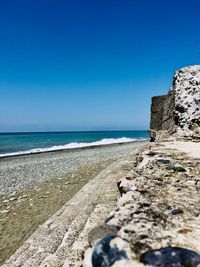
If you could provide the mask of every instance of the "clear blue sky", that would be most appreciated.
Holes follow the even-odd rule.
[[[86,130],[139,129],[148,129],[149,125],[150,107],[151,96],[166,93],[171,83],[173,73],[177,69],[189,64],[200,64],[200,0],[71,0],[0,0],[0,131]]]

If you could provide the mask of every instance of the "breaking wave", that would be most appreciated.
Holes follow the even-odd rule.
[[[0,154],[0,157],[16,156],[21,155],[26,155],[40,153],[55,151],[71,149],[88,147],[103,146],[105,145],[118,144],[133,142],[144,141],[149,140],[145,138],[129,138],[123,137],[121,138],[105,138],[99,141],[97,141],[86,143],[79,143],[75,142],[63,145],[57,145],[50,147],[40,148],[30,149],[30,150],[14,152],[10,153]]]

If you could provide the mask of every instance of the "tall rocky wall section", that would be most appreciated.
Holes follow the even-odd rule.
[[[151,112],[150,133],[152,141],[156,140],[165,139],[170,137],[192,139],[200,140],[200,65],[195,65],[183,68],[175,72],[173,79],[173,84],[167,95],[160,96],[156,96],[152,97]]]
[[[168,129],[169,130],[173,130],[175,125],[173,115],[174,105],[175,107],[174,98],[174,93],[170,92],[168,95],[158,96],[156,96],[152,98],[151,113],[151,123],[150,128],[153,129],[160,130],[164,130]]]

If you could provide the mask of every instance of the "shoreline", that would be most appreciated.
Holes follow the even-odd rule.
[[[25,151],[13,152],[4,154],[0,154],[0,162],[1,160],[1,159],[5,159],[10,158],[35,155],[40,154],[51,153],[68,152],[79,151],[87,149],[100,148],[118,146],[126,144],[137,143],[143,142],[147,142],[150,140],[146,139],[143,139],[139,140],[140,139],[132,141],[125,142],[113,143],[109,144],[91,145],[79,147],[69,148],[63,148],[52,150],[48,150],[33,152]],[[13,153],[21,153],[19,154],[8,155],[6,154],[11,154]],[[42,148],[36,148],[36,150],[39,149],[44,149]],[[47,147],[46,149],[48,149]]]
[[[10,255],[17,249],[28,236],[36,230],[39,224],[43,223],[70,199],[75,194],[79,192],[81,188],[107,167],[114,162],[120,160],[138,147],[143,146],[146,142],[121,145],[117,146],[96,148],[66,153],[65,152],[46,154],[35,155],[4,159],[4,166],[8,171],[12,165],[14,168],[10,171],[10,177],[12,181],[16,175],[23,176],[27,181],[28,177],[28,173],[23,171],[26,167],[28,169],[34,182],[23,187],[19,190],[15,191],[15,187],[8,193],[0,196],[0,211],[1,215],[0,226],[0,234],[2,237],[0,240],[0,250],[1,258],[5,260]],[[52,161],[55,167],[58,163],[58,169],[63,167],[63,171],[59,174],[56,169],[52,171]],[[36,177],[43,170],[43,177]],[[4,170],[4,176],[8,175],[9,173]],[[46,177],[51,172],[53,177]],[[18,184],[21,180],[14,181]],[[35,169],[34,177],[32,174]],[[45,174],[44,168],[47,169]],[[75,169],[73,165],[77,165]]]
[[[58,177],[62,178],[64,176],[69,172],[72,173],[80,167],[100,160],[104,161],[105,158],[112,160],[118,159],[129,152],[137,147],[141,146],[147,142],[144,141],[142,142],[137,142],[106,146],[95,147],[89,148],[77,149],[70,151],[59,151],[27,155],[19,156],[15,157],[11,157],[0,159],[1,164],[0,167],[0,180],[1,186],[0,191],[0,195],[5,194],[11,193],[14,191],[24,190],[26,187],[37,185],[37,183],[49,181],[54,178]]]

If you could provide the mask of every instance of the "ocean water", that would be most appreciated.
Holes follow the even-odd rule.
[[[147,131],[95,131],[91,132],[50,132],[28,133],[0,133],[0,157],[16,155],[25,154],[35,153],[48,151],[52,151],[66,149],[78,148],[90,146],[105,145],[117,143],[123,143],[137,141],[148,140],[149,138]]]

